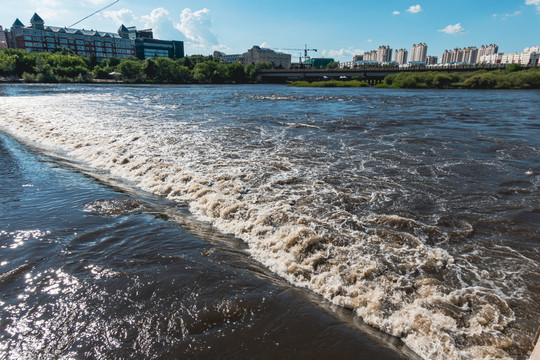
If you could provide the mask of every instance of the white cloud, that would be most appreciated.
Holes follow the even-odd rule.
[[[322,52],[321,53],[323,57],[332,58],[333,58],[337,61],[343,62],[352,61],[354,56],[354,55],[358,55],[364,53],[364,51],[360,49],[355,49],[351,47],[347,48],[342,48],[338,50],[322,50]]]
[[[464,33],[465,31],[461,25],[462,24],[458,23],[454,25],[449,25],[442,29],[437,31],[453,35],[460,34]]]
[[[47,23],[45,24],[51,24],[59,22],[63,22],[70,13],[69,11],[65,9],[45,8],[40,7],[36,9],[36,13],[38,13],[41,18]],[[65,26],[70,25],[71,24],[61,24]]]
[[[56,0],[32,0],[31,3],[35,5],[45,6],[50,7],[59,7],[60,5],[58,1]]]
[[[419,5],[414,5],[409,7],[406,11],[415,14],[421,12],[422,10],[421,6],[418,4]]]
[[[264,42],[259,45],[261,48],[267,48],[268,47],[268,43],[266,42]]]
[[[396,15],[400,14],[400,11],[392,11],[394,12],[391,14]]]
[[[499,18],[503,21],[507,20],[510,17],[514,17],[519,15],[523,12],[517,10],[513,13],[507,13],[503,15],[495,14],[493,14],[494,19],[498,19]]]
[[[102,16],[113,21],[115,25],[120,26],[118,25],[124,24],[128,26],[138,21],[138,19],[131,10],[125,8],[115,11],[103,11]]]
[[[182,32],[186,37],[190,41],[195,45],[203,47],[215,46],[219,44],[216,35],[211,30],[211,17],[210,10],[206,8],[193,12],[189,8],[185,8],[180,15],[181,22],[175,25],[175,28]]]
[[[506,20],[507,18],[517,16],[521,14],[521,11],[515,11],[514,13],[508,14],[508,13],[503,16],[502,20]]]
[[[144,24],[144,28],[152,28],[155,38],[166,40],[184,40],[179,38],[178,28],[176,28],[177,25],[174,21],[167,9],[161,8],[155,8],[149,15],[145,15],[141,16],[141,20]]]
[[[371,39],[366,40],[368,43],[370,43],[374,40]]]
[[[87,3],[90,3],[94,5],[105,5],[105,4],[110,2],[112,0],[86,0]]]
[[[536,8],[537,12],[539,12],[540,14],[540,0],[526,0],[525,3],[527,5],[534,5]]]

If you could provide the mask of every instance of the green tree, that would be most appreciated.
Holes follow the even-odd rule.
[[[515,72],[521,70],[521,66],[518,64],[511,64],[507,66],[506,67],[505,71],[507,74],[510,73]]]
[[[39,56],[36,60],[36,64],[35,71],[37,75],[36,80],[39,82],[44,82],[48,83],[53,82],[57,82],[57,78],[55,76],[53,72],[53,69],[51,65],[47,63],[45,56]]]
[[[229,78],[232,81],[238,83],[245,82],[246,78],[246,75],[244,70],[244,66],[240,63],[232,63],[226,65],[228,70]]]
[[[14,54],[11,55],[6,52],[0,52],[0,75],[5,76],[11,76],[16,75],[16,69],[18,57],[18,55]]]
[[[334,69],[339,67],[339,62],[331,61],[326,67],[329,69]]]
[[[148,80],[155,80],[157,75],[157,67],[156,62],[152,59],[147,59],[143,62],[142,67],[142,71],[147,81]]]
[[[221,83],[225,81],[228,77],[228,71],[227,67],[223,64],[212,61],[205,61],[195,65],[193,72],[193,77],[197,82],[202,83]]]
[[[124,59],[118,64],[117,69],[122,75],[123,80],[140,81],[142,74],[142,65],[140,61],[130,58],[126,58],[128,59]]]

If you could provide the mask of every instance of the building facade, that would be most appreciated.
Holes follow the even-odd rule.
[[[478,48],[474,47],[468,47],[463,49],[459,48],[455,48],[454,50],[445,50],[443,54],[442,53],[441,63],[444,64],[458,63],[475,64],[478,59]]]
[[[71,50],[74,54],[82,56],[96,56],[99,60],[113,57],[118,58],[134,57],[140,54],[139,58],[144,59],[156,56],[171,57],[184,57],[183,41],[166,41],[153,39],[151,30],[144,30],[139,32],[134,28],[127,28],[123,25],[119,28],[118,33],[50,26],[45,26],[43,19],[36,12],[30,21],[31,25],[26,26],[17,18],[10,30],[6,32],[8,48],[22,49],[31,52],[51,52],[63,48]]]
[[[396,62],[400,65],[403,65],[407,63],[408,53],[409,52],[405,49],[399,49],[394,52],[394,62]]]
[[[500,63],[505,64],[517,64],[527,66],[540,66],[540,46],[534,46],[536,47],[525,48],[523,52],[517,53],[501,54]]]
[[[413,62],[421,62],[426,63],[427,51],[428,46],[424,43],[420,43],[418,44],[413,44],[412,49],[411,47],[410,61]]]
[[[392,49],[388,46],[380,46],[377,51],[377,62],[382,63],[388,63],[392,61]]]
[[[240,59],[244,66],[251,64],[270,62],[277,67],[282,67],[288,70],[291,66],[291,55],[274,51],[274,50],[258,47],[260,46],[254,46],[241,56]]]
[[[8,47],[7,42],[7,40],[6,33],[1,25],[0,26],[0,49],[6,48]]]
[[[374,50],[364,53],[363,56],[363,61],[372,62],[374,61],[379,64],[388,63],[392,61],[392,49],[388,46],[379,46],[378,50]]]
[[[498,52],[498,46],[495,44],[492,44],[488,45],[482,45],[478,51],[478,59],[479,59],[483,56],[497,54]]]
[[[128,38],[135,41],[135,51],[136,57],[142,60],[158,57],[166,57],[174,59],[184,57],[184,43],[181,41],[171,41],[154,39],[152,29],[137,30],[136,27],[126,27],[122,24],[118,31],[119,35],[124,38]]]
[[[483,64],[500,64],[502,59],[503,55],[502,53],[496,53],[492,54],[487,54],[480,56],[479,55],[478,63]]]
[[[427,56],[425,61],[426,65],[436,65],[438,62],[438,57],[436,56]]]
[[[219,51],[214,51],[213,56],[213,57],[222,61],[225,63],[233,63],[242,62],[242,54],[235,54],[229,55]]]
[[[234,63],[238,62],[243,64],[245,66],[251,64],[264,63],[268,62],[277,67],[281,67],[286,69],[290,69],[292,56],[288,54],[277,52],[271,49],[263,48],[258,46],[254,46],[243,54],[233,54],[229,55],[218,51],[214,51],[213,56],[215,58],[221,60],[225,63]]]
[[[135,49],[134,42],[128,38],[123,38],[119,34],[89,30],[74,29],[51,26],[45,26],[43,21],[37,13],[30,19],[31,25],[26,27],[18,18],[13,24],[11,30],[7,32],[8,43],[8,47],[25,50],[29,52],[50,52],[62,48],[66,48],[72,51],[75,55],[86,56],[94,55],[99,59],[103,59],[111,57],[124,58],[131,56],[135,56]]]

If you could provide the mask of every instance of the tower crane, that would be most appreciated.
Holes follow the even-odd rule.
[[[297,49],[293,48],[285,49],[281,49],[279,50],[296,51],[304,51],[304,61],[308,61],[306,60],[309,59],[308,52],[310,51],[317,52],[317,49],[309,49],[307,45],[305,45],[304,49]],[[302,58],[300,55],[300,63],[302,63]]]

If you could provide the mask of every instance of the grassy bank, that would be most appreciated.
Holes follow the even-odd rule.
[[[492,71],[484,70],[480,70],[472,72],[446,72],[436,71],[414,72],[402,72],[387,76],[380,84],[376,85],[377,88],[393,88],[446,89],[540,89],[540,68],[523,69],[518,65],[510,65],[505,69],[501,69]],[[304,81],[299,81],[293,82],[288,86],[299,87],[368,87],[369,83],[359,80],[351,80],[345,81],[329,80],[327,81],[316,81],[312,82]]]
[[[404,72],[388,76],[384,79],[382,83],[377,85],[378,88],[425,88],[446,89],[451,88],[474,89],[540,89],[540,68],[523,70],[518,66],[511,65],[505,69],[492,71],[483,70],[467,73],[451,73],[434,71],[424,72]]]

